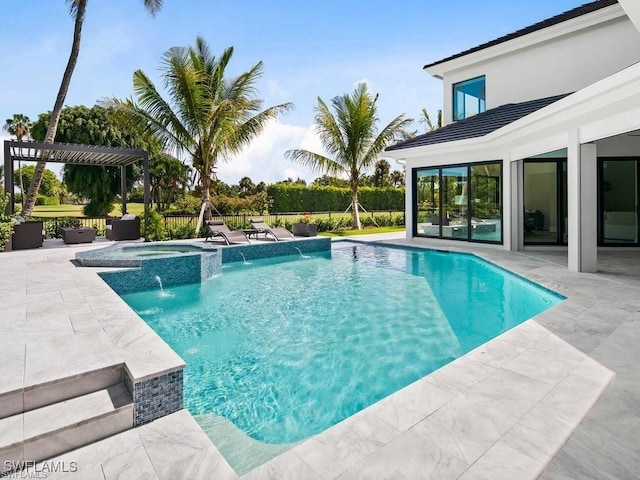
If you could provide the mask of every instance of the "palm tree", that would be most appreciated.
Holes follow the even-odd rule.
[[[74,33],[71,51],[58,93],[56,98],[45,137],[44,143],[53,143],[55,138],[60,116],[79,53],[82,29],[86,10],[87,0],[66,0],[69,7],[71,16],[75,18],[74,27]],[[49,152],[43,152],[42,160],[38,161],[36,167],[33,179],[28,191],[26,203],[23,207],[22,216],[29,216],[33,210],[44,171],[46,167],[46,158]],[[161,9],[164,0],[142,0],[147,11],[153,16]]]
[[[263,101],[255,97],[255,84],[262,72],[262,61],[256,64],[247,71],[233,78],[225,77],[226,69],[233,54],[233,47],[227,48],[218,59],[212,55],[206,42],[197,36],[195,47],[173,47],[163,55],[163,76],[170,99],[165,100],[145,73],[140,70],[134,72],[133,84],[137,102],[131,99],[123,100],[113,99],[107,103],[130,125],[137,125],[152,133],[161,143],[164,148],[175,148],[188,154],[199,176],[203,204],[210,208],[210,191],[218,162],[229,160],[229,156],[238,152],[262,132],[267,122],[290,109],[293,104],[287,103],[263,109]]]
[[[425,125],[427,129],[427,133],[438,129],[442,127],[442,110],[438,110],[436,124],[433,124],[427,109],[422,107],[419,123]]]
[[[323,100],[319,97],[315,115],[316,129],[324,149],[334,158],[302,149],[289,150],[284,154],[290,159],[321,173],[337,176],[342,174],[348,177],[351,190],[353,229],[361,229],[359,214],[358,187],[367,170],[374,164],[386,146],[392,142],[411,121],[402,114],[395,118],[378,133],[377,126],[378,119],[376,102],[379,95],[372,97],[368,91],[366,84],[360,83],[351,94],[345,94],[332,99],[334,114]]]
[[[30,137],[32,123],[28,117],[22,114],[14,114],[12,118],[6,120],[3,129],[11,135],[15,136],[19,143],[25,137]],[[21,160],[18,161],[19,183],[21,194],[21,202],[24,207],[24,185],[22,171]]]

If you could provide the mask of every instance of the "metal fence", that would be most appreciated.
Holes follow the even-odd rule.
[[[224,215],[214,215],[213,219],[222,219],[232,228],[239,228],[248,227],[252,218],[262,218],[268,224],[273,226],[296,223],[304,216],[309,216],[318,220],[323,219],[337,222],[342,218],[350,217],[352,213],[334,212],[292,212],[290,213],[256,214],[247,213]],[[97,235],[104,235],[107,220],[115,217],[40,217],[35,219],[43,221],[47,238],[59,237],[60,228],[70,226],[74,224],[86,227],[96,228]],[[196,227],[198,215],[163,215],[165,227],[174,229],[179,228]],[[405,215],[403,211],[380,211],[360,212],[361,219],[368,216],[372,218],[383,216]]]

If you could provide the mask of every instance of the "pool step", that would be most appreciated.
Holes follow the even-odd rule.
[[[0,419],[0,475],[12,470],[19,470],[21,462],[32,462],[44,460],[124,431],[133,428],[133,403],[131,397],[123,382],[105,388]]]
[[[123,364],[115,364],[92,370],[40,382],[33,385],[26,385],[22,388],[0,393],[0,419],[13,415],[36,409],[50,404],[55,403],[109,387],[110,386],[123,382],[124,368]]]

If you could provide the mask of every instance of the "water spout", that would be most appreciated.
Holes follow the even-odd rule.
[[[247,262],[245,255],[241,252],[238,252],[242,258],[243,260],[243,265],[250,265],[250,262]]]
[[[155,279],[158,284],[160,289],[159,296],[159,297],[166,298],[172,297],[175,295],[174,294],[170,292],[166,292],[163,290],[163,286],[162,281],[159,275],[155,275]]]
[[[295,246],[293,248],[298,251],[301,257],[306,259],[311,258],[310,256],[306,255],[304,255],[300,248],[299,248]]]

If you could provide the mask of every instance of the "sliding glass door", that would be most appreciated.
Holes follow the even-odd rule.
[[[417,171],[415,184],[416,208],[416,220],[414,228],[414,236],[422,236],[439,237],[441,220],[439,207],[440,181],[439,169],[436,168],[432,169],[421,169]]]
[[[414,236],[432,237],[496,243],[502,243],[502,162],[488,162],[483,163],[413,169],[414,203]]]
[[[638,161],[634,159],[601,159],[600,164],[600,231],[601,245],[637,245],[639,241],[638,228]]]
[[[567,206],[567,189],[566,160],[525,160],[523,165],[524,171],[524,244],[562,244],[567,242],[566,228]]]

